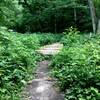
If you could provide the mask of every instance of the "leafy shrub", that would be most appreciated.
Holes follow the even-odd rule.
[[[88,38],[89,39],[88,37],[84,35],[80,35],[80,30],[79,32],[76,28],[70,27],[68,30],[67,28],[65,32],[63,32],[64,35],[62,39],[61,38],[61,43],[65,44],[63,45],[66,46],[70,46],[68,47],[75,46],[80,45],[81,44],[85,44],[83,43],[87,42]],[[83,37],[84,37],[84,38],[83,39]]]
[[[39,43],[40,43],[38,36],[35,34],[29,35],[31,34],[20,34],[18,35],[17,33],[18,39],[18,40],[22,42],[27,48],[31,49],[35,50],[33,49],[38,49],[40,45]]]
[[[36,62],[39,57],[36,53],[35,50],[35,48],[38,48],[39,44],[38,40],[35,34],[33,37],[28,36],[26,37],[20,34],[20,35],[15,34],[17,33],[8,32],[4,30],[0,30],[0,100],[19,100],[18,91],[20,91],[20,89],[25,83],[25,81],[29,80],[30,76],[29,74],[30,74],[33,68],[35,68],[36,64]]]
[[[46,33],[44,34],[38,34],[38,37],[41,45],[45,45],[50,44],[55,42],[59,42],[61,40],[62,36],[61,34],[54,34],[50,33]]]
[[[100,98],[100,63],[100,37],[96,36],[92,38],[89,38],[89,40],[83,38],[81,43],[80,38],[82,36],[78,35],[78,38],[80,39],[74,38],[74,36],[77,37],[77,34],[72,35],[68,34],[67,37],[69,37],[69,38],[65,38],[66,36],[64,38],[69,40],[67,40],[64,48],[59,54],[54,57],[51,64],[52,70],[52,75],[56,78],[58,79],[58,83],[62,91],[66,92],[65,99],[66,100],[99,100]],[[72,40],[70,42],[70,38]],[[72,41],[73,39],[76,41]]]
[[[65,97],[66,97],[65,100],[99,100],[100,98],[100,93],[99,92],[96,88],[92,87],[83,89],[79,87],[74,87],[72,88],[67,90]]]

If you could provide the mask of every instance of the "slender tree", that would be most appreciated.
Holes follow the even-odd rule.
[[[76,25],[77,16],[76,5],[76,0],[73,1],[74,11],[74,15],[75,27]]]
[[[94,5],[93,0],[88,0],[90,10],[92,22],[93,32],[96,33],[96,20],[95,9]]]

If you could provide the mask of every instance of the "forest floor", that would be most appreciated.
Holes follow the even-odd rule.
[[[48,66],[49,67],[50,62],[49,60],[46,60],[42,61],[38,63],[38,67],[36,71],[36,78],[34,79],[30,82],[28,84],[25,91],[25,96],[23,100],[64,100],[63,93],[62,95],[59,91],[59,89],[56,85],[55,87],[55,81],[56,83],[55,79],[52,79],[49,75],[50,70],[49,70]],[[58,53],[63,47],[63,45],[59,43],[53,43],[55,44],[47,45],[42,47],[38,50],[37,51],[42,54],[45,55],[54,55]]]

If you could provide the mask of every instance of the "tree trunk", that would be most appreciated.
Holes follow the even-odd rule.
[[[98,21],[97,33],[98,34],[100,34],[100,18]]]
[[[76,21],[77,19],[76,8],[74,8],[74,16],[75,26],[76,28]]]
[[[88,0],[90,10],[92,22],[93,32],[96,33],[96,20],[95,9],[94,5],[93,0]]]
[[[74,8],[73,7],[74,12],[74,16],[75,26],[76,27],[77,16],[76,5],[76,0],[73,0],[75,1],[71,1],[73,2],[73,6]]]

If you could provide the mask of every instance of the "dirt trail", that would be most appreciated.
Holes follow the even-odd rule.
[[[63,44],[57,43],[53,43],[55,44],[48,45],[41,47],[38,51],[37,49],[38,52],[43,54],[46,55],[54,55],[58,53],[59,53],[59,51],[63,48]]]
[[[24,100],[64,100],[63,96],[59,91],[56,87],[55,89],[54,83],[55,85],[55,81],[49,77],[48,72],[49,74],[49,70],[48,67],[50,63],[50,61],[44,60],[46,61],[42,61],[38,63],[38,67],[36,71],[36,79],[35,79],[28,84],[26,88],[26,95],[25,93],[26,97],[25,96]],[[59,51],[63,46],[61,44],[57,43],[43,47],[39,50],[37,50],[41,53],[46,55],[47,54],[52,54],[50,55],[57,54],[58,51],[59,53]]]

